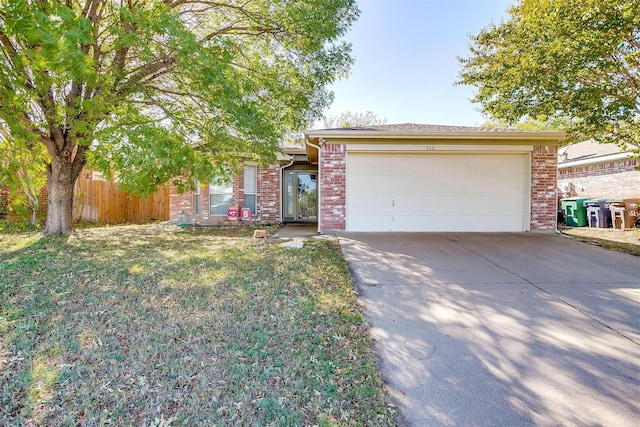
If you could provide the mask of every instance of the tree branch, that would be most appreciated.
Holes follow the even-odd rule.
[[[14,69],[24,78],[28,89],[35,89],[34,83],[31,77],[27,72],[25,68],[21,66],[18,66],[14,60],[14,58],[20,55],[17,49],[10,39],[4,32],[0,31],[0,44],[6,48],[3,51],[7,59],[11,64]]]
[[[633,75],[627,68],[627,62],[614,53],[611,56],[611,60],[615,63],[619,64],[619,69],[621,73],[625,76],[627,81],[637,90],[640,90],[640,83],[638,80],[638,76]]]
[[[209,41],[218,35],[227,34],[231,33],[241,35],[248,35],[257,36],[265,34],[279,35],[284,33],[284,30],[280,28],[275,28],[256,26],[257,27],[247,26],[240,26],[228,25],[230,26],[223,27],[205,36],[200,42]]]
[[[154,62],[144,65],[132,71],[128,80],[127,81],[127,85],[133,85],[141,83],[144,80],[149,81],[170,71],[170,69],[175,63],[175,58],[166,54],[164,57],[159,59]],[[152,76],[149,80],[146,78]]]

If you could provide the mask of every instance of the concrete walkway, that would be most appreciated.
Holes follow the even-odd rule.
[[[398,407],[400,425],[419,426],[544,426],[575,425],[640,426],[640,258],[604,249],[558,236],[535,234],[354,233],[339,236],[343,251],[357,283],[361,301],[369,321],[382,375],[387,384],[390,399]]]
[[[311,238],[319,236],[317,230],[318,226],[317,223],[287,223],[280,228],[277,233],[279,238],[287,239],[302,238]]]

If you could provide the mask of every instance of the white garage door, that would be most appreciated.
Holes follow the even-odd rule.
[[[526,231],[529,222],[524,220],[529,197],[528,174],[528,154],[447,154],[347,153],[347,231]]]

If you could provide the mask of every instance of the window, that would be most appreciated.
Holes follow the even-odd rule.
[[[197,178],[194,182],[195,189],[194,192],[194,214],[197,215],[201,214],[201,201],[200,184]]]
[[[256,204],[257,182],[257,166],[244,166],[244,208],[250,208],[253,215],[257,214],[256,213]]]
[[[209,185],[209,194],[210,206],[209,211],[210,215],[222,215],[226,216],[227,214],[228,207],[232,205],[233,195],[233,186],[231,180],[221,181],[223,180],[218,180]]]

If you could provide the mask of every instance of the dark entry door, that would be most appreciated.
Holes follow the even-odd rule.
[[[284,211],[283,220],[289,222],[317,222],[317,173],[306,171],[286,171],[284,182]]]

